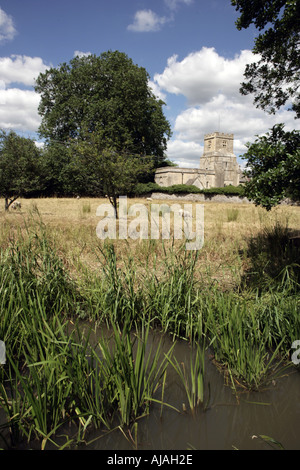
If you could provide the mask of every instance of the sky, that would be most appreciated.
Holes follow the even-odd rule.
[[[157,96],[164,101],[163,111],[171,126],[172,134],[166,153],[168,158],[181,167],[199,168],[199,158],[203,155],[204,135],[215,131],[234,134],[234,151],[242,167],[245,163],[240,157],[246,150],[245,143],[254,141],[257,135],[265,134],[275,123],[283,122],[287,131],[300,127],[293,113],[283,108],[275,115],[270,115],[253,106],[253,97],[240,95],[239,90],[246,64],[258,59],[251,52],[257,32],[253,26],[239,32],[234,24],[239,15],[228,0],[0,0],[0,129],[13,130],[21,135],[35,139],[38,145],[42,142],[37,132],[42,119],[38,112],[39,96],[34,90],[34,83],[39,74],[70,60],[76,55],[94,54],[98,55],[108,50],[124,52],[137,65],[145,68],[150,76],[149,85]]]

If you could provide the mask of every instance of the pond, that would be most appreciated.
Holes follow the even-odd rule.
[[[183,411],[183,404],[187,405],[187,399],[185,390],[176,372],[172,367],[168,367],[164,401],[181,411],[179,412],[165,405],[161,414],[161,404],[153,403],[149,416],[137,420],[137,450],[231,450],[236,449],[243,450],[270,449],[271,445],[259,436],[267,436],[273,439],[287,450],[300,448],[300,373],[295,367],[285,370],[282,375],[275,379],[265,388],[258,392],[243,391],[236,394],[221,372],[217,368],[208,351],[205,362],[205,394],[208,401],[207,406],[200,406],[194,414],[189,411]],[[118,430],[104,434],[97,432],[90,434],[86,440],[91,443],[86,446],[81,445],[79,449],[116,450],[132,450],[135,446]],[[190,347],[187,341],[177,340],[173,353],[179,363],[189,364],[190,356]],[[161,337],[160,333],[153,331],[149,337],[149,346],[155,350]],[[163,336],[162,351],[167,353],[173,343],[169,337]],[[276,449],[281,447],[277,444],[272,444]]]
[[[214,362],[213,355],[207,349],[205,359],[204,403],[199,405],[193,414],[188,406],[187,395],[178,374],[172,366],[168,364],[163,400],[166,405],[162,407],[160,402],[153,402],[148,415],[137,419],[135,428],[131,428],[131,435],[117,426],[114,430],[89,430],[85,436],[85,443],[75,447],[80,450],[131,451],[162,451],[235,450],[250,450],[271,449],[300,450],[300,372],[293,366],[285,369],[264,388],[259,391],[251,392],[241,389],[236,393],[226,375],[220,371]],[[150,330],[147,345],[147,354],[154,354],[161,346],[161,357],[168,353],[173,343],[172,339],[156,330]],[[190,365],[191,347],[186,340],[177,340],[172,353],[180,365],[184,363],[187,369]],[[91,330],[89,337],[90,345],[97,350],[97,344],[100,339],[112,337],[112,331],[102,326]],[[17,445],[18,449],[41,449],[41,442],[34,440],[28,444],[24,442]],[[0,426],[6,422],[4,411],[0,409]],[[90,329],[90,324],[82,323],[83,335]],[[73,426],[63,429],[71,437],[74,432]],[[154,397],[161,400],[161,388]],[[1,440],[0,448],[5,447]]]

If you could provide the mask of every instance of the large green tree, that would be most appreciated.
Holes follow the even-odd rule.
[[[101,139],[103,149],[112,146],[119,151],[131,153],[137,155],[149,155],[155,157],[155,165],[159,166],[164,160],[164,153],[171,134],[170,125],[163,113],[163,102],[155,97],[149,86],[149,75],[145,69],[134,64],[132,60],[125,54],[118,51],[108,51],[99,56],[75,57],[68,63],[64,63],[56,68],[51,68],[37,78],[35,89],[41,96],[39,111],[42,118],[42,122],[39,130],[42,137],[53,143],[54,141],[66,144],[70,141],[83,141],[89,133],[96,132]]]
[[[271,113],[292,101],[291,109],[296,112],[297,117],[300,117],[299,87],[300,76],[299,72],[300,58],[299,50],[300,12],[300,0],[231,0],[232,4],[240,14],[236,24],[239,30],[248,28],[252,23],[260,33],[255,40],[253,52],[258,55],[258,60],[246,66],[244,75],[246,80],[241,87],[241,94],[254,94],[254,103],[259,107]]]
[[[249,150],[243,156],[247,161],[246,170],[249,180],[245,186],[245,191],[248,198],[252,200],[257,204],[269,210],[285,198],[289,198],[300,201],[300,131],[285,132],[283,124],[279,124],[274,126],[266,135],[258,136],[255,142],[247,145]]]
[[[17,198],[27,196],[38,194],[42,187],[41,166],[41,155],[40,151],[36,146],[33,140],[19,136],[13,131],[7,133],[1,129],[0,134],[0,196],[5,199],[5,210],[8,210],[10,206]]]
[[[241,94],[254,94],[254,103],[260,108],[273,114],[283,106],[291,105],[289,109],[295,112],[296,118],[300,118],[299,87],[300,75],[299,71],[300,59],[299,49],[300,13],[300,0],[230,0],[240,14],[236,24],[238,29],[248,28],[252,24],[256,27],[259,33],[254,42],[253,52],[257,55],[257,61],[246,66],[244,76],[247,80],[241,84]],[[285,133],[283,124],[277,124],[265,135],[258,137],[255,142],[247,145],[248,149],[243,158],[247,159],[246,172],[250,179],[245,187],[245,194],[257,204],[262,206],[269,210],[285,198],[300,199],[299,182],[300,166],[299,133],[295,131]]]
[[[101,138],[97,132],[88,135],[84,140],[79,143],[74,145],[72,151],[76,165],[86,184],[92,190],[94,195],[106,195],[114,208],[117,219],[118,217],[118,198],[132,193],[137,182],[146,175],[151,173],[154,159],[150,156],[141,156],[128,153],[124,151],[120,151],[116,148],[103,148]]]

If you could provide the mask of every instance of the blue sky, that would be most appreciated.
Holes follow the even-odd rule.
[[[75,54],[99,54],[108,50],[118,50],[125,53],[138,65],[146,68],[150,76],[150,85],[158,96],[162,97],[166,103],[164,112],[171,125],[173,133],[167,152],[169,158],[183,167],[198,167],[203,148],[204,134],[216,131],[235,133],[235,152],[237,156],[245,151],[245,143],[254,139],[255,135],[264,133],[277,122],[284,122],[287,129],[295,128],[296,122],[292,113],[283,109],[274,117],[254,108],[251,96],[243,97],[238,91],[246,63],[252,62],[254,57],[251,52],[257,31],[252,27],[239,32],[234,25],[238,15],[229,0],[44,0],[0,0],[0,128],[12,129],[23,135],[38,138],[36,134],[40,121],[37,111],[39,96],[33,91],[34,79],[48,68],[71,60]]]

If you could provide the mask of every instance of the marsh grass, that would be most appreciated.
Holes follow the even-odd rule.
[[[183,361],[180,365],[176,357],[167,357],[168,361],[172,366],[178,375],[186,394],[189,409],[194,415],[199,406],[204,404],[204,393],[205,371],[205,348],[197,343],[196,342],[191,350],[189,362],[187,365]],[[185,403],[183,403],[183,411],[187,411]]]
[[[135,419],[139,416],[148,414],[152,398],[159,388],[167,366],[167,357],[172,353],[173,345],[164,357],[161,352],[161,341],[156,347],[154,352],[151,347],[147,352],[149,326],[141,325],[135,332],[132,338],[132,329],[125,325],[121,335],[113,324],[114,342],[114,346],[112,351],[106,343],[99,343],[102,359],[104,362],[107,373],[114,382],[115,386],[111,398],[113,405],[115,402],[119,412],[120,424],[128,426]]]
[[[44,202],[37,200],[37,210],[31,211],[27,219],[21,214],[4,214],[0,232],[1,247],[0,262],[0,338],[6,342],[7,363],[0,367],[0,404],[7,418],[0,431],[10,447],[25,439],[29,442],[38,439],[43,447],[66,448],[85,441],[92,429],[106,432],[119,427],[136,447],[138,440],[137,420],[150,413],[152,403],[159,403],[162,416],[164,411],[164,390],[169,367],[175,368],[187,395],[188,408],[194,413],[199,408],[205,411],[205,368],[203,342],[212,349],[215,363],[237,393],[239,389],[258,390],[281,372],[293,340],[300,338],[299,301],[299,253],[287,243],[288,230],[276,214],[276,224],[268,222],[263,230],[256,210],[251,206],[246,214],[239,208],[239,221],[233,233],[224,222],[224,208],[218,219],[215,206],[209,206],[205,246],[198,252],[187,252],[182,242],[160,240],[136,242],[101,242],[95,238],[96,217],[88,216],[83,227],[78,219],[78,202],[72,201],[70,208],[70,225],[64,220],[49,219],[46,225],[40,212]],[[171,349],[166,356],[162,355],[160,346],[151,350],[148,333],[152,327],[178,341],[185,340],[191,344],[191,358],[181,365]],[[81,318],[99,327],[105,323],[111,333],[109,339],[102,337],[94,344],[81,328]],[[59,208],[67,206],[67,201],[53,201],[47,211],[54,212],[54,202]],[[251,224],[251,231],[246,223],[247,216]],[[91,212],[97,203],[91,201]]]
[[[160,325],[162,332],[169,332],[176,336],[191,337],[193,328],[191,322],[194,306],[194,295],[195,281],[194,276],[197,257],[197,252],[187,252],[182,249],[179,251],[173,249],[168,252],[168,256],[164,257],[163,262],[155,266],[151,273],[148,273],[147,289],[146,293],[147,303],[147,314],[153,320],[156,325]],[[160,277],[157,276],[157,272],[160,272]]]
[[[235,384],[249,390],[257,390],[274,378],[274,374],[278,372],[281,363],[278,353],[282,345],[284,340],[273,342],[274,350],[270,349],[270,331],[268,323],[260,325],[260,318],[257,314],[251,303],[241,300],[235,295],[231,294],[215,293],[214,304],[210,307],[207,322],[207,326],[210,332],[210,344],[213,348],[216,362],[224,367],[230,374],[232,386],[235,388]]]

